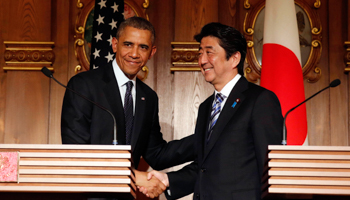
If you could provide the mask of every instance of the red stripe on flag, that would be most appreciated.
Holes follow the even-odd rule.
[[[261,86],[262,86],[274,92],[278,97],[281,103],[283,116],[290,109],[305,100],[304,88],[302,70],[299,60],[291,50],[281,45],[268,43],[263,45],[263,49],[261,77]],[[288,115],[286,124],[287,128],[287,145],[302,145],[306,139],[307,131],[306,106],[303,104]]]

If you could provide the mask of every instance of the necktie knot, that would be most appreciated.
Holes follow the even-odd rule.
[[[133,86],[133,82],[132,81],[128,81],[126,84],[127,90],[126,88],[127,93],[129,91],[130,92],[131,91]]]
[[[223,94],[219,93],[217,93],[216,96],[216,103],[220,103],[220,105],[223,101],[225,97]]]

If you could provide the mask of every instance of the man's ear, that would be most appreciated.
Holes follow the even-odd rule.
[[[151,59],[156,52],[157,51],[157,47],[156,46],[152,46],[151,52],[149,58],[147,59]]]
[[[117,51],[118,40],[114,37],[112,39],[112,48],[114,53],[118,52]]]
[[[230,58],[232,65],[230,65],[234,68],[236,68],[240,62],[241,58],[241,55],[239,51],[237,51],[237,52],[233,54]]]

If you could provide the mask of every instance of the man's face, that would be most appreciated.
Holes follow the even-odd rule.
[[[239,62],[240,58],[240,52],[233,54],[227,61],[225,51],[219,44],[219,40],[215,37],[208,36],[202,38],[200,45],[199,52],[199,64],[201,71],[204,76],[206,81],[210,83],[214,86],[216,90],[221,91],[222,88],[238,73],[237,66]]]
[[[113,38],[112,43],[113,52],[117,53],[116,54],[116,61],[120,68],[129,79],[133,79],[143,66],[145,66],[148,60],[154,55],[156,51],[156,47],[152,45],[151,38],[151,32],[147,30],[142,30],[128,26],[124,30],[120,35],[119,39]]]

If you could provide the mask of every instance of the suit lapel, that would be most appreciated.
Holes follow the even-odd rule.
[[[196,133],[199,133],[199,145],[198,149],[200,150],[198,154],[198,160],[201,161],[204,155],[205,150],[205,146],[207,134],[211,112],[212,103],[214,99],[214,94],[207,99],[201,106],[201,108],[198,113],[198,118],[196,128],[199,130],[196,130]]]
[[[213,131],[210,140],[206,146],[204,153],[203,160],[204,161],[206,157],[211,150],[215,144],[228,123],[230,122],[232,118],[235,114],[238,109],[243,102],[245,98],[245,96],[242,92],[248,89],[248,84],[247,80],[243,77],[241,77],[232,90],[227,100],[213,129]]]
[[[105,88],[104,86],[103,91],[108,102],[112,113],[113,113],[116,119],[117,127],[117,136],[118,144],[125,144],[125,126],[124,111],[117,81],[115,77],[112,64],[108,64],[110,65],[103,67],[105,68],[105,72],[103,77],[103,81],[106,83]]]
[[[134,123],[133,128],[131,140],[132,151],[134,151],[135,146],[136,148],[137,139],[138,139],[142,129],[142,122],[144,121],[146,104],[146,95],[144,91],[145,90],[142,90],[141,84],[139,79],[137,79],[136,82],[137,82],[136,87],[136,99],[134,119]]]

